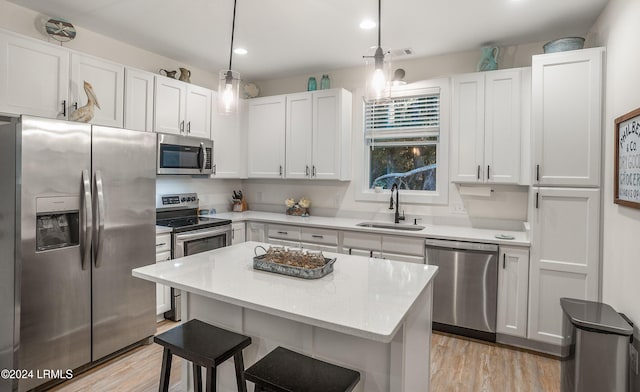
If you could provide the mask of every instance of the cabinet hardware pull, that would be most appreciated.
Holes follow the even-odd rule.
[[[182,133],[184,132],[184,121],[181,121],[179,124],[179,132]]]
[[[232,240],[236,239],[235,238],[235,229],[232,229]]]
[[[506,253],[504,253],[503,256],[503,269],[507,268],[506,267]]]
[[[160,243],[156,244],[156,247],[164,246],[168,244],[165,243]]]
[[[538,163],[536,166],[536,181],[540,181],[540,166]]]
[[[373,250],[370,250],[370,256],[372,259],[373,255]]]
[[[73,105],[74,109],[77,110],[78,110],[78,102],[75,102]]]
[[[305,171],[306,178],[307,177],[309,177],[309,167],[307,164]]]
[[[217,164],[214,164],[213,167],[213,174],[215,175],[217,172]]]
[[[316,177],[316,168],[314,164],[313,166],[312,173],[312,177]]]
[[[352,248],[349,248],[348,253],[350,256],[352,253]]]
[[[490,178],[490,165],[488,165],[487,168],[487,180],[491,179]]]
[[[536,192],[535,208],[537,208],[535,209],[539,208],[539,192]]]
[[[62,102],[63,110],[62,114],[65,119],[67,115],[66,108],[66,102],[68,101],[64,100]]]
[[[323,235],[313,235],[310,237],[315,238],[324,238]]]
[[[480,173],[481,167],[479,164],[477,167],[477,179],[480,180]]]
[[[279,174],[282,178],[283,170],[282,165],[280,165],[279,168]]]
[[[284,231],[278,231],[278,234],[288,235],[288,232]]]

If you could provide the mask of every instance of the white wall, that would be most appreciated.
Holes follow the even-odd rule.
[[[178,69],[178,67],[185,67],[191,70],[192,74],[191,79],[192,83],[217,90],[217,75],[207,70],[200,69],[122,42],[91,31],[84,26],[76,26],[77,35],[75,40],[63,44],[63,46],[119,63],[151,72],[157,73],[160,68],[169,69]],[[16,5],[5,0],[0,0],[0,27],[30,37],[53,43],[58,43],[41,32],[45,21],[49,18],[32,10]]]
[[[638,325],[640,321],[640,247],[638,239],[640,232],[640,210],[621,206],[613,203],[613,186],[615,179],[613,174],[614,148],[614,119],[622,115],[640,107],[640,51],[638,51],[640,10],[640,0],[611,0],[590,32],[589,40],[599,45],[606,46],[606,86],[604,128],[604,140],[603,223],[603,264],[602,279],[603,301],[613,306],[617,311],[625,313]]]

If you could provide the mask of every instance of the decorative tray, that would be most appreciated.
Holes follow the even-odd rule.
[[[327,275],[333,271],[333,266],[337,258],[330,259],[323,256],[321,252],[305,253],[302,251],[293,251],[271,247],[267,250],[261,246],[257,246],[255,250],[256,255],[253,259],[253,268],[259,270],[295,277],[306,279],[318,279]],[[267,253],[261,255],[257,255],[257,248],[264,249]],[[303,266],[297,266],[300,264],[306,264]]]

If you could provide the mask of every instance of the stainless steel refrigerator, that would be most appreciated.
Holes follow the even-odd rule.
[[[63,370],[80,368],[149,337],[155,333],[155,288],[153,284],[130,276],[132,268],[155,263],[155,134],[24,116],[8,125],[0,126],[0,184],[4,206],[0,208],[0,244],[2,248],[0,291],[3,297],[0,306],[8,307],[3,294],[13,294],[11,309],[3,309],[2,327],[10,325],[3,317],[13,315],[11,333],[0,327],[0,363],[14,369],[29,369],[42,375],[44,369]],[[20,380],[17,385],[19,391],[30,389],[51,380],[37,377]],[[0,384],[0,390],[17,387]],[[10,274],[14,275],[11,282],[5,276]]]

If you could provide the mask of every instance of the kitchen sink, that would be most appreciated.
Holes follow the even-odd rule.
[[[356,224],[356,226],[363,227],[385,229],[399,230],[406,231],[419,231],[426,228],[425,226],[417,225],[404,225],[391,223],[379,222],[363,222]]]

